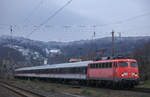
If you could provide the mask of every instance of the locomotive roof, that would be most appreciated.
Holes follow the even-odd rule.
[[[34,66],[32,67],[27,67],[16,69],[15,71],[29,70],[43,69],[57,68],[61,68],[74,67],[87,67],[89,63],[94,62],[92,61],[84,61],[80,62],[68,63],[55,64],[51,65]]]

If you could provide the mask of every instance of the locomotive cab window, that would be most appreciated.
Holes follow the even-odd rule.
[[[131,62],[130,65],[132,67],[136,67],[137,66],[136,62]]]
[[[119,67],[128,67],[128,63],[126,62],[119,62]]]

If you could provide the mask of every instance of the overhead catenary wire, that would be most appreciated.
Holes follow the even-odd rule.
[[[34,13],[35,13],[37,9],[39,9],[41,5],[42,5],[44,0],[40,0],[39,2],[33,9],[27,16],[24,20],[23,22],[26,23],[28,20],[29,22],[29,20]]]
[[[150,15],[150,12],[149,12],[135,16],[122,20],[114,22],[101,25],[96,25],[96,27],[103,27],[112,25],[121,24],[126,23],[124,22],[129,22],[138,18],[145,16]],[[37,27],[41,27],[42,26],[50,20],[51,19],[49,16],[49,18],[38,26],[36,27],[38,28],[35,28],[32,32],[27,35],[28,37],[32,34],[37,30],[40,29]],[[68,2],[71,3],[72,0],[69,1],[61,8],[64,8],[67,4],[68,6]],[[59,10],[55,12],[56,14],[60,11],[62,10]],[[56,15],[54,14],[50,16],[52,17],[52,18]],[[84,25],[85,26],[82,25],[83,28],[87,27]],[[93,26],[92,25],[92,27],[93,27]]]
[[[150,15],[150,12],[146,12],[148,13],[145,13],[135,16],[122,20],[114,22],[101,25],[100,24],[101,28],[103,26],[107,26],[111,25],[120,24],[134,20],[138,18],[139,18]]]
[[[108,23],[107,24],[97,25],[97,27],[105,27],[105,26],[109,26],[109,25],[115,25],[115,24],[118,24],[119,25],[125,23],[125,22],[129,22],[134,20],[143,17],[150,15],[150,12],[144,13],[143,14],[140,14],[129,18],[127,18],[123,20],[117,21],[116,22]],[[46,20],[45,20],[45,23],[43,22],[44,24],[41,23],[40,25],[35,27],[35,29],[32,32],[27,35],[28,36],[32,35],[35,31],[39,29],[39,27],[43,26],[45,23],[47,23],[48,21],[46,22]],[[2,27],[1,27],[1,30],[3,27],[9,27],[10,26],[10,24],[0,24]],[[47,20],[49,19],[50,20],[51,18],[50,17],[52,17],[53,18],[55,16],[53,13]],[[85,25],[80,26],[81,28],[85,28],[86,26]],[[68,5],[68,3],[69,1],[65,4],[62,8],[67,5],[66,4]],[[59,12],[59,10],[61,11],[60,9],[62,9],[60,8],[58,11],[55,12],[57,14]],[[70,4],[72,0],[70,0]],[[52,25],[51,25],[52,26]],[[78,27],[79,27],[79,26]],[[97,35],[96,36],[97,36]]]
[[[150,15],[150,12],[149,12],[142,14],[128,18],[123,20],[117,21],[110,23],[100,25],[96,25],[96,27],[102,27],[105,26],[103,27],[111,25],[115,24],[113,25],[117,24],[121,24],[127,22],[129,22],[136,19],[141,17]],[[77,27],[83,28],[88,27],[88,25],[77,25]],[[0,26],[10,26],[10,24],[0,24]],[[36,25],[33,25],[33,27],[37,27],[36,28],[40,26]],[[49,26],[51,27],[55,25],[46,25],[46,27]],[[66,26],[66,25],[63,25],[63,27]],[[71,1],[73,0],[69,0]],[[93,27],[92,25],[91,27]],[[45,19],[45,21],[46,21],[46,20]],[[44,22],[43,21],[43,23],[44,23]],[[42,23],[41,22],[41,24],[42,24]],[[73,25],[71,25],[71,26],[72,26]],[[68,26],[68,25],[67,25],[67,26]],[[69,25],[69,26],[70,26],[70,25]]]
[[[69,0],[68,2],[56,11],[51,15],[44,21],[37,27],[27,35],[27,37],[31,37],[29,36],[31,35],[37,30],[41,28],[39,27],[42,27],[44,25],[53,18],[61,11],[73,1],[74,0]]]

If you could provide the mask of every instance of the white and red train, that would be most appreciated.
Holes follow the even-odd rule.
[[[20,68],[15,70],[15,77],[19,77],[36,78],[46,78],[60,80],[64,80],[68,81],[72,80],[88,84],[105,85],[116,87],[117,86],[125,86],[132,87],[138,84],[139,78],[138,66],[136,60],[132,59],[125,59],[121,58],[123,59],[115,59],[92,61],[84,61],[71,63],[67,63],[50,65],[44,65],[40,66],[28,67]]]

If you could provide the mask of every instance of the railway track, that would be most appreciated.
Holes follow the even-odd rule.
[[[47,97],[42,95],[41,95],[28,90],[25,90],[21,88],[19,88],[6,82],[2,81],[2,83],[0,80],[0,85],[18,94],[22,96],[20,97]],[[102,91],[106,89],[107,91],[107,89],[111,91],[124,91],[137,92],[146,93],[150,93],[150,89],[148,88],[138,88],[128,89],[114,90],[107,88],[99,88],[98,90],[98,87],[90,86],[76,85],[65,85],[64,83],[65,86],[69,86],[71,88],[87,88],[88,89],[89,88],[96,89],[96,91],[99,91],[99,89],[102,89]],[[69,95],[65,93],[61,93],[64,95],[68,95],[65,97],[72,97],[70,96],[75,97],[80,97],[77,95],[78,96],[74,95],[70,94],[72,95],[69,94]]]
[[[7,83],[3,82],[0,81],[0,86],[4,87],[4,88],[8,89],[13,92],[19,95],[21,96],[19,97],[47,97],[33,92],[29,90],[27,90],[14,86]]]
[[[118,89],[116,90],[127,91],[139,92],[144,93],[150,93],[150,88],[133,88],[129,89]],[[86,86],[70,86],[73,88],[89,88]],[[98,87],[93,86],[89,86],[90,88],[97,89]],[[101,86],[101,89],[110,89],[108,88],[102,88]],[[111,90],[113,90],[112,88]]]
[[[131,91],[138,92],[146,93],[150,93],[150,88],[134,88],[132,89],[131,90]]]

